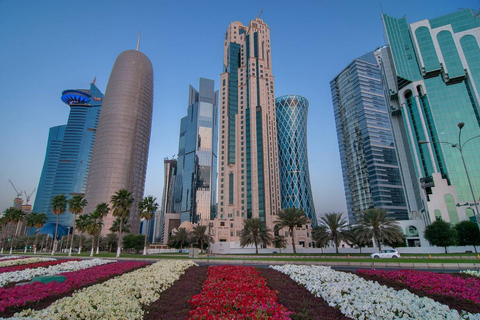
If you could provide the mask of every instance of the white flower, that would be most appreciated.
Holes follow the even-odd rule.
[[[480,319],[480,314],[471,314],[463,311],[460,315],[457,311],[426,297],[420,297],[405,290],[398,291],[373,281],[369,281],[350,273],[336,271],[328,267],[314,266],[283,265],[270,267],[288,275],[296,282],[303,285],[316,296],[323,298],[331,307],[338,307],[344,315],[357,319],[467,319],[471,320]]]
[[[480,277],[480,271],[478,270],[464,270],[460,272],[463,273],[477,277]]]
[[[12,260],[0,261],[0,267],[4,267],[20,265],[34,263],[49,261],[56,260],[53,258],[26,258],[24,259],[16,259]]]

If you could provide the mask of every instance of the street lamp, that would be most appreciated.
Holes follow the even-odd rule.
[[[462,145],[461,141],[461,137],[462,129],[465,125],[463,122],[459,122],[457,126],[458,126],[459,130],[458,139],[458,143],[453,143],[441,141],[435,142],[433,143],[442,143],[450,145],[452,148],[456,148],[460,153],[467,179],[474,202],[474,204],[476,211],[475,217],[476,217],[477,224],[480,230],[480,222],[479,220],[480,214],[477,203],[477,200],[474,194],[469,174],[466,165],[463,154],[463,150],[465,145],[470,141],[476,138],[480,137],[480,135],[475,136],[466,140]],[[421,145],[422,144],[426,144],[431,142],[428,141],[421,141],[417,142]]]

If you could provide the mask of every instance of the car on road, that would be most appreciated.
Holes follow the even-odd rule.
[[[378,252],[374,253],[371,254],[371,258],[400,258],[401,256],[399,252],[395,249],[385,249]]]

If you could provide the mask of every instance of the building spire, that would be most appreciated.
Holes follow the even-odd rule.
[[[262,8],[258,16],[257,15],[257,19],[259,19],[263,11],[263,8]]]
[[[137,41],[137,45],[136,50],[139,51],[140,41],[141,33],[140,31],[138,37]]]
[[[96,82],[96,75],[92,82],[92,84],[95,84]]]

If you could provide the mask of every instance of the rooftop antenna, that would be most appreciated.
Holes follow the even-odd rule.
[[[259,19],[263,11],[263,8],[262,8],[258,16],[257,15],[257,19]]]
[[[136,50],[139,51],[140,42],[141,32],[139,32],[138,39],[137,38],[137,43]]]

